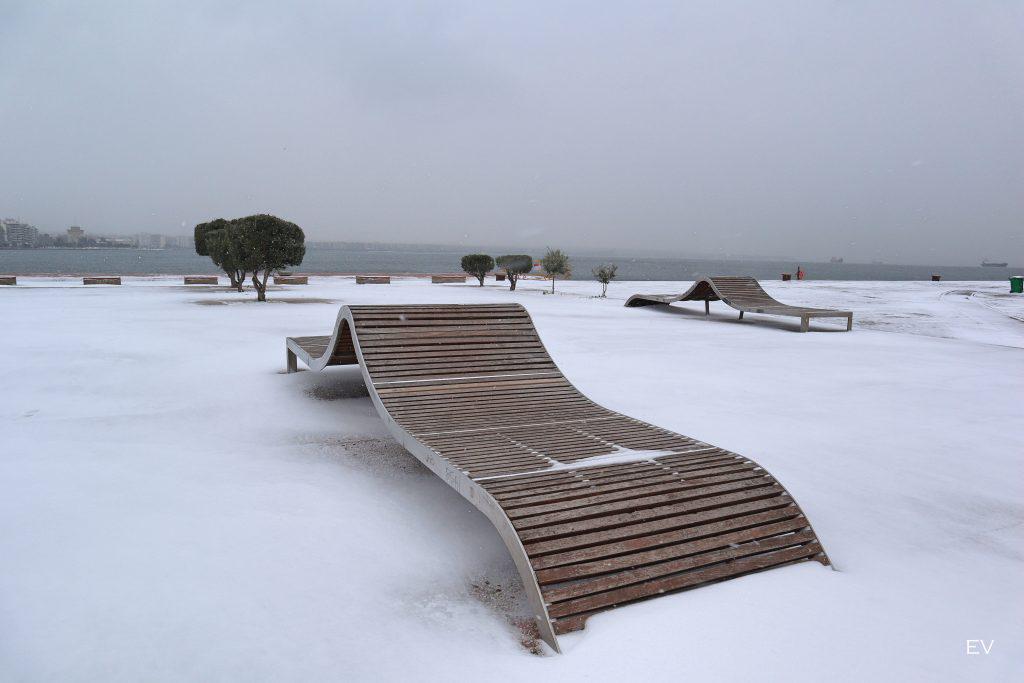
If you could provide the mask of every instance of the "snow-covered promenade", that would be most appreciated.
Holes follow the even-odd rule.
[[[737,313],[717,302],[708,320],[700,303],[630,310],[621,305],[632,292],[682,292],[690,283],[614,282],[603,300],[596,282],[558,282],[555,296],[541,293],[548,283],[436,285],[421,279],[393,279],[391,286],[357,286],[352,278],[312,277],[308,286],[271,288],[266,305],[222,287],[183,287],[180,277],[126,278],[120,287],[82,287],[80,279],[19,277],[19,286],[0,289],[0,681],[358,680],[794,680],[1015,680],[1024,665],[1024,296],[1010,297],[1003,282],[765,282],[768,292],[786,303],[853,310],[853,332],[834,321],[813,321],[810,334],[798,334],[799,321]],[[838,571],[807,562],[596,615],[583,632],[562,637],[563,656],[530,655],[516,625],[528,611],[504,546],[483,516],[388,438],[354,367],[283,375],[286,335],[328,334],[342,303],[473,303],[510,301],[525,304],[554,360],[580,391],[609,408],[749,456],[773,473],[799,501]]]

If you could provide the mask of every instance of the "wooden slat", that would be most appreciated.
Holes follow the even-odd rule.
[[[796,514],[794,507],[783,507],[747,515],[733,516],[719,521],[702,524],[693,524],[680,528],[660,533],[645,534],[626,539],[545,555],[531,556],[531,562],[536,571],[551,569],[551,573],[545,575],[547,580],[561,580],[569,575],[563,572],[557,572],[553,569],[569,567],[571,571],[603,558],[616,558],[601,565],[602,571],[610,571],[619,567],[635,564],[634,555],[639,551],[710,537],[716,538],[729,531],[794,519],[798,520],[806,527],[806,522],[802,515]]]
[[[744,478],[738,481],[691,488],[683,487],[652,487],[653,491],[633,490],[634,496],[610,495],[606,501],[599,496],[597,501],[585,507],[565,506],[528,517],[517,515],[512,518],[513,524],[517,529],[522,530],[551,526],[570,521],[591,519],[667,505],[709,498],[713,496],[760,489],[773,485],[767,475]]]
[[[711,550],[724,550],[735,544],[760,540],[807,529],[806,521],[802,516],[768,524],[751,526],[734,531],[729,531],[734,525],[726,523],[698,528],[702,531],[714,530],[698,540],[687,540],[659,546],[649,550],[635,551],[609,558],[598,559],[587,562],[575,562],[550,569],[537,569],[537,580],[543,585],[592,577],[625,570],[630,570],[643,565],[667,561]],[[563,596],[573,597],[582,593],[575,585],[564,588]],[[545,596],[553,600],[558,599],[558,594]],[[684,538],[692,537],[675,534]]]
[[[644,506],[631,509],[627,506],[621,506],[625,511],[599,516],[591,516],[586,519],[574,520],[571,515],[568,520],[557,523],[546,523],[518,529],[518,533],[522,541],[537,541],[618,527],[640,522],[675,516],[732,505],[738,503],[782,496],[784,492],[783,488],[773,485],[766,485],[759,487],[748,487],[708,497],[694,496],[680,496],[673,502],[655,506]]]
[[[634,523],[610,527],[587,533],[578,533],[529,543],[525,545],[531,557],[543,557],[550,554],[582,550],[618,543],[633,542],[643,542],[642,539],[657,538],[660,533],[665,533],[702,523],[730,519],[749,513],[776,510],[798,511],[788,497],[776,495],[741,502],[709,507],[704,510],[680,510],[676,513],[655,519],[642,519]]]
[[[813,542],[786,548],[786,539],[770,543],[774,547],[779,547],[777,552],[762,552],[769,543],[745,545],[678,561],[662,570],[676,572],[667,576],[661,575],[654,571],[636,572],[634,576],[652,575],[657,578],[646,582],[558,603],[549,607],[549,615],[555,618],[617,605],[627,602],[663,594],[667,592],[740,575],[801,559],[810,559],[822,552],[820,544]],[[813,534],[804,534],[802,538],[813,537]]]
[[[369,320],[360,319],[356,326],[356,330],[361,336],[365,333],[371,333],[405,328],[411,330],[426,328],[445,329],[452,327],[460,329],[478,329],[482,327],[501,326],[513,326],[534,329],[530,320],[525,314],[514,314],[510,312],[503,312],[486,316],[476,315],[471,317],[461,316],[450,316],[423,318],[413,315],[378,316]]]

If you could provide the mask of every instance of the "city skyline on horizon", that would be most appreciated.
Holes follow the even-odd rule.
[[[645,248],[627,249],[588,247],[581,245],[560,245],[587,256],[611,256],[619,253],[624,258],[650,258],[707,260],[764,261],[821,263],[836,259],[840,262],[865,265],[876,264],[898,265],[979,266],[979,261],[999,260],[983,255],[972,261],[940,263],[933,261],[894,261],[882,259],[863,260],[847,259],[842,254],[812,255],[734,253],[714,253],[674,251],[662,250],[657,254]],[[510,252],[528,250],[537,251],[546,247],[536,244],[527,244],[516,247],[509,244],[470,242],[459,243],[321,239],[307,235],[307,243],[311,245],[353,245],[435,248],[447,251],[471,250],[476,249],[486,252]],[[79,226],[68,226],[66,232],[70,234],[72,228],[80,228],[91,238],[109,240],[134,240],[140,246],[144,236],[149,246],[138,248],[164,248],[164,243],[150,242],[150,237],[166,241],[166,246],[172,248],[194,248],[192,230],[186,233],[165,233],[153,231],[118,232],[93,230]],[[29,222],[7,216],[0,220],[0,225],[15,220],[37,229],[39,233],[60,237],[61,232],[50,233]],[[1016,265],[1010,260],[1010,266]]]

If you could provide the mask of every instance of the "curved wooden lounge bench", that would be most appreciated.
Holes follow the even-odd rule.
[[[688,291],[680,295],[634,294],[624,304],[629,307],[668,304],[680,301],[704,301],[706,315],[710,312],[709,302],[719,300],[740,312],[739,316],[742,320],[744,312],[783,316],[799,317],[801,322],[801,332],[808,332],[810,318],[833,317],[847,318],[847,331],[852,329],[853,312],[847,311],[790,306],[777,301],[766,292],[754,278],[741,276],[716,276],[698,279]]]
[[[541,637],[557,651],[557,634],[581,629],[590,615],[615,606],[805,560],[829,561],[807,519],[785,489],[768,473],[748,458],[608,410],[590,401],[563,376],[546,351],[525,308],[516,304],[480,305],[343,306],[331,335],[286,339],[288,370],[296,371],[298,358],[315,371],[332,365],[359,364],[374,405],[397,441],[489,517],[508,547],[529,596]]]

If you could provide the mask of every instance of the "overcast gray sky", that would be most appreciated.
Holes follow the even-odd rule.
[[[983,257],[1024,263],[1024,4],[1011,2],[557,2],[82,2],[0,1],[0,215],[17,216],[52,232],[76,223],[91,231],[181,233],[211,217],[271,212],[301,224],[311,239],[513,244],[669,250],[684,253],[883,259],[895,262],[974,264]]]

